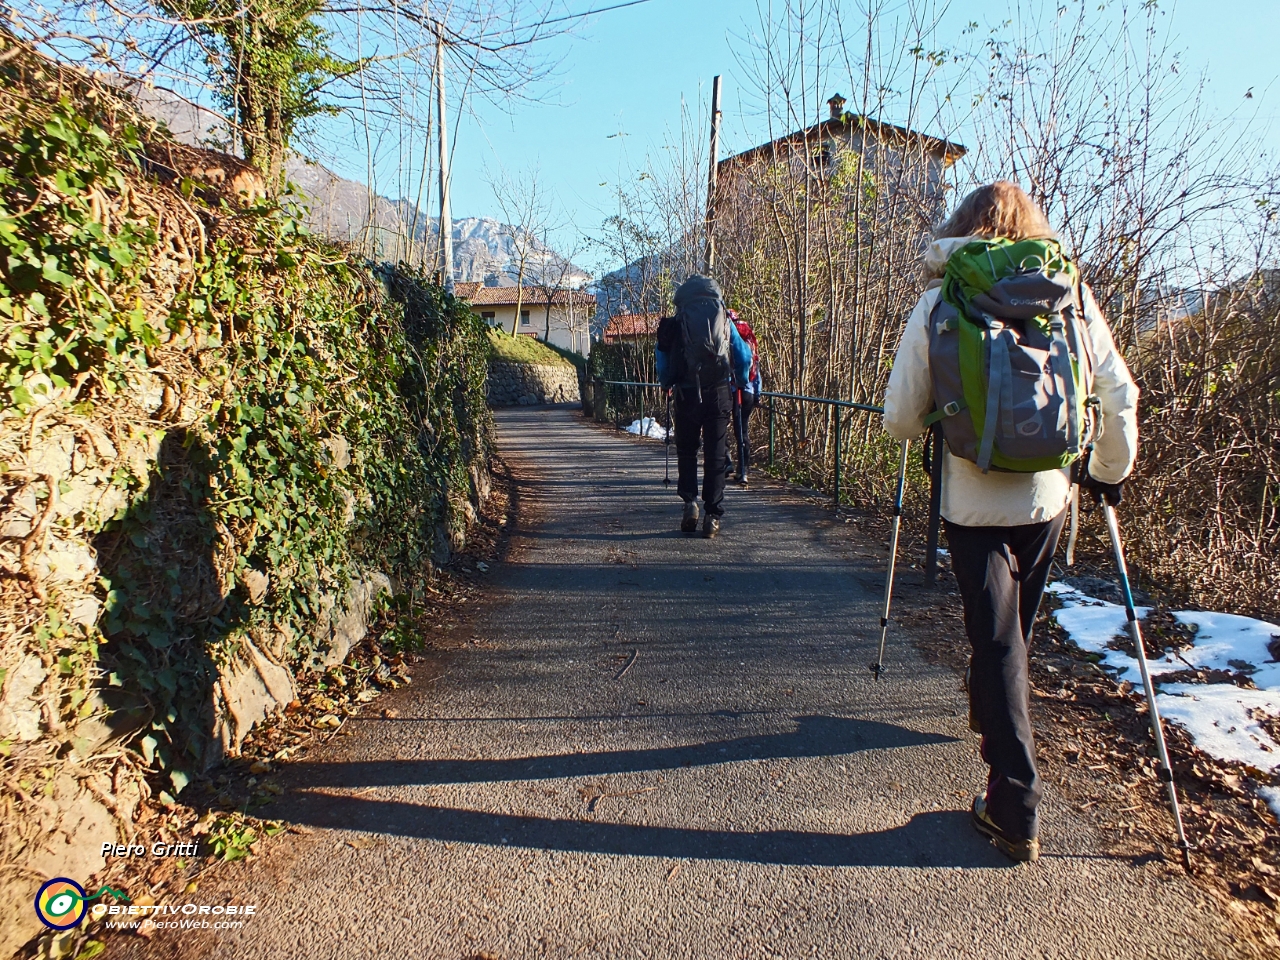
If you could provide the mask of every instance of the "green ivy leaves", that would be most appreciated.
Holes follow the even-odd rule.
[[[149,477],[120,476],[132,498],[124,514],[95,535],[105,600],[99,628],[108,643],[80,650],[62,632],[46,635],[77,683],[94,674],[146,697],[155,718],[134,744],[148,763],[165,772],[176,791],[211,758],[214,689],[243,637],[291,637],[280,654],[299,671],[325,650],[315,629],[324,594],[337,599],[362,568],[383,570],[411,592],[422,584],[438,525],[457,526],[449,501],[471,496],[469,467],[487,454],[488,424],[484,389],[488,351],[484,323],[459,302],[405,269],[377,277],[278,212],[239,220],[252,232],[212,239],[171,302],[155,303],[147,280],[159,243],[152,224],[120,218],[113,205],[139,146],[131,130],[114,139],[63,102],[43,121],[29,115],[0,120],[0,331],[0,403],[22,412],[82,373],[109,393],[178,351],[212,400],[197,422],[167,435]],[[252,600],[239,581],[249,569],[267,574],[271,588]],[[341,438],[350,461],[338,464],[330,449]]]
[[[104,353],[109,361],[100,372],[114,381],[123,373],[118,364],[155,343],[155,335],[135,303],[123,310],[105,288],[130,289],[136,282],[137,252],[156,244],[153,228],[145,222],[119,222],[110,236],[99,218],[101,205],[125,184],[118,160],[130,161],[139,147],[135,130],[126,127],[114,143],[102,128],[76,113],[64,99],[45,121],[23,114],[0,125],[0,321],[5,327],[0,346],[0,378],[13,405],[24,411],[42,395],[67,386],[70,377],[94,364],[96,354]]]

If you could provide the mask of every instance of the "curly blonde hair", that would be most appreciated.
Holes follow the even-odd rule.
[[[949,218],[934,230],[935,239],[974,236],[986,238],[1000,237],[1015,241],[1029,239],[1058,239],[1056,232],[1051,228],[1045,215],[1025,191],[1010,181],[1000,180],[974,190],[963,199]]]

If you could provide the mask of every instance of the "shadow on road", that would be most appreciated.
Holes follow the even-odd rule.
[[[896,828],[853,835],[843,835],[791,830],[743,832],[625,824],[506,815],[405,803],[308,794],[298,797],[290,819],[317,827],[347,829],[440,841],[623,856],[725,860],[792,866],[941,868],[1007,868],[1013,865],[973,831],[966,812],[940,811],[916,814],[909,822]]]
[[[955,742],[955,738],[876,721],[820,716],[796,717],[797,729],[786,733],[752,736],[678,747],[526,757],[495,760],[405,760],[302,763],[292,772],[291,787],[304,788],[324,786],[345,787],[450,784],[567,778],[693,767],[740,761],[832,756],[869,750],[902,748]]]

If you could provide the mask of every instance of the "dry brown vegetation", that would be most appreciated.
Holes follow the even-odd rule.
[[[988,36],[943,37],[929,2],[908,4],[908,15],[893,21],[875,8],[857,25],[824,0],[791,0],[771,22],[764,19],[740,53],[774,142],[722,165],[716,225],[720,275],[730,301],[753,323],[761,345],[767,389],[876,404],[882,396],[902,325],[925,284],[918,264],[934,223],[971,185],[1000,177],[1017,179],[1044,206],[1104,307],[1119,346],[1144,393],[1140,412],[1144,449],[1123,515],[1132,540],[1131,561],[1146,585],[1177,603],[1280,617],[1280,447],[1280,288],[1276,174],[1252,147],[1248,117],[1212,118],[1200,103],[1200,85],[1177,81],[1179,58],[1160,11],[1113,9],[1110,21],[1083,3],[1042,15],[1029,3]],[[776,427],[780,467],[789,477],[829,489],[835,470],[834,408],[778,401]],[[875,510],[888,502],[896,456],[873,417],[848,411],[841,424],[844,489],[851,502]],[[826,97],[846,84],[859,91],[839,121],[827,121]],[[908,503],[923,507],[922,475],[913,469]],[[764,445],[766,417],[756,418],[757,444]],[[952,141],[967,139],[965,156]]]

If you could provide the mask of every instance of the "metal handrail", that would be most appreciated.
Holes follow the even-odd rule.
[[[880,414],[884,413],[884,407],[845,400],[769,391],[762,391],[759,397],[768,399],[769,468],[773,468],[775,464],[776,413],[775,400],[790,400],[813,403]],[[841,417],[835,416],[834,423],[835,460],[833,492],[836,505],[840,503],[842,442]],[[660,384],[646,382],[601,380],[605,386],[666,389]],[[644,418],[644,403],[642,398],[640,403],[641,423]]]
[[[934,583],[937,568],[938,520],[940,513],[942,441],[940,424],[934,424],[933,431],[930,507],[930,519],[926,551],[925,577],[928,584]],[[776,414],[775,400],[790,400],[815,403],[879,414],[884,414],[884,407],[837,399],[768,391],[762,391],[759,397],[768,399],[768,463],[771,470],[775,465]],[[842,441],[841,418],[837,415],[834,419],[835,462],[834,471],[834,500],[838,508],[840,502]],[[667,389],[656,383],[600,380],[606,386]],[[640,400],[641,423],[644,418],[643,398]]]
[[[884,414],[883,407],[843,400],[775,392],[764,391],[760,394],[762,397],[798,400],[861,410],[874,413]]]
[[[883,407],[843,400],[767,391],[761,393],[761,397],[767,397],[769,401],[768,405],[769,467],[773,469],[775,461],[775,400],[782,399],[810,402],[842,408],[884,414]],[[841,417],[837,414],[834,418],[834,442],[835,446],[833,495],[837,507],[840,502],[842,455]]]
[[[599,380],[605,387],[614,386],[636,388],[653,388],[664,389],[661,384],[644,382]],[[645,418],[645,408],[642,394],[639,402],[640,422],[643,430],[643,422]],[[616,418],[615,425],[617,429],[622,429],[621,420]]]
[[[884,407],[850,401],[778,392],[762,391],[760,397],[805,401],[884,414]],[[666,389],[661,384],[645,382],[602,380],[606,386],[613,386]]]

